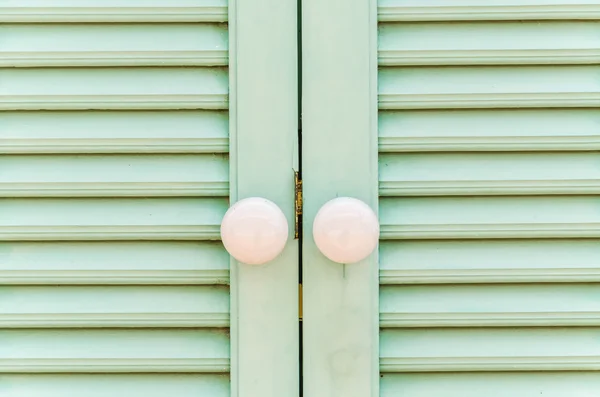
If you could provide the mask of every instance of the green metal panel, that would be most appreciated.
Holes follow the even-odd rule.
[[[293,171],[297,133],[296,2],[200,0],[144,0],[135,2],[116,0],[0,1],[0,155],[0,356],[0,394],[10,397],[109,396],[292,396],[298,393],[298,254],[295,240],[274,264],[253,269],[232,262],[219,240],[220,220],[232,201],[256,194],[277,201],[293,224]],[[280,147],[281,151],[265,151],[264,142]],[[268,359],[264,365],[256,366],[258,355]],[[257,100],[257,91],[268,100]]]

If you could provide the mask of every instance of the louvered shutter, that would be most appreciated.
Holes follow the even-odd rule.
[[[383,229],[380,254],[381,396],[474,396],[483,394],[501,396],[549,394],[555,396],[586,395],[597,389],[598,377],[589,371],[598,369],[598,306],[595,267],[595,240],[587,239],[598,237],[598,186],[596,105],[600,104],[597,78],[598,16],[600,2],[535,1],[511,2],[428,1],[424,2],[381,0],[379,11],[379,135],[380,217]]]
[[[281,179],[292,181],[292,149],[296,136],[296,65],[274,61],[264,69],[273,83],[267,83],[247,54],[251,47],[259,54],[289,43],[295,57],[295,30],[292,24],[265,41],[273,23],[255,29],[248,5],[229,10],[225,0],[130,1],[116,0],[0,1],[0,285],[0,394],[7,397],[192,396],[292,395],[297,392],[297,257],[293,244],[272,268],[249,272],[231,260],[219,240],[220,221],[231,200],[258,193],[277,201],[292,220],[294,187],[280,194]],[[268,12],[269,0],[254,2],[263,15],[280,22],[295,21],[295,6]],[[252,140],[269,139],[286,151],[278,157],[254,151]],[[245,93],[259,87],[278,104],[256,103]],[[255,182],[243,169],[266,172],[261,192],[251,192]],[[262,353],[274,360],[262,366],[250,365]],[[273,382],[255,381],[266,373],[283,379]],[[272,111],[279,114],[257,127],[257,120]],[[287,289],[274,300],[264,302],[278,287]],[[240,40],[233,30],[242,28],[247,36]],[[275,335],[262,334],[267,323]],[[289,164],[284,173],[277,170]]]
[[[321,37],[331,30],[336,41],[322,44],[310,35],[304,49],[329,59],[318,63],[314,55],[305,62],[313,65],[305,79],[311,93],[318,85],[339,95],[325,116],[309,106],[313,112],[304,153],[324,164],[329,152],[334,174],[312,175],[322,183],[331,175],[334,188],[312,201],[314,209],[337,194],[357,196],[376,207],[370,150],[378,159],[378,206],[381,229],[379,256],[379,301],[373,302],[374,280],[366,267],[375,265],[373,257],[361,264],[338,266],[324,260],[312,245],[304,250],[312,263],[305,263],[305,326],[315,342],[304,341],[310,358],[322,364],[318,370],[306,372],[314,395],[437,397],[514,396],[547,395],[558,397],[596,395],[600,379],[595,371],[599,368],[598,292],[599,183],[597,107],[600,103],[598,79],[598,33],[599,1],[543,0],[509,1],[379,0],[377,25],[369,15],[376,7],[356,2],[332,2],[330,6],[308,1],[312,8],[305,16],[317,22]],[[376,101],[368,87],[377,79],[379,147],[367,149],[375,128],[365,123],[368,116],[376,117],[366,100]],[[342,149],[329,144],[319,149],[317,134],[334,136]],[[316,322],[343,311],[320,335]],[[343,22],[321,21],[315,17],[318,7]],[[374,57],[374,46],[378,46],[378,68],[368,67],[365,57]],[[377,350],[380,376],[376,382],[376,366],[368,349]],[[373,314],[379,304],[379,342]],[[307,297],[310,287],[320,292],[320,299]],[[368,24],[378,37],[368,44]],[[346,357],[346,365],[333,365],[335,357]],[[304,196],[309,207],[311,192],[307,189]],[[334,119],[340,120],[341,130],[335,129]]]

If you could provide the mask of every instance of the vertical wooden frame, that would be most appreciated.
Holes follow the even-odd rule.
[[[257,195],[274,201],[285,212],[290,228],[290,239],[282,255],[265,266],[250,266],[231,261],[231,375],[232,397],[266,397],[297,396],[299,388],[298,273],[299,260],[297,240],[293,239],[294,217],[294,173],[297,145],[297,4],[295,0],[230,0],[229,8],[230,82],[230,173],[232,202]]]
[[[375,397],[379,395],[378,342],[378,262],[376,253],[360,263],[343,265],[328,261],[316,248],[312,235],[313,220],[321,206],[334,197],[350,196],[363,200],[376,210],[378,202],[377,135],[377,8],[376,0],[302,0],[302,66],[304,225],[303,260],[303,318],[304,352],[303,379],[305,396],[314,397]]]

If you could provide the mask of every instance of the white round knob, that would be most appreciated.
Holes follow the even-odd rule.
[[[332,261],[345,264],[358,262],[369,256],[377,246],[379,237],[379,224],[376,214],[367,204],[360,200],[348,197],[340,197],[327,202],[318,212],[314,220],[313,233],[316,245],[325,256]]]
[[[224,217],[221,226],[221,236],[223,244],[230,255],[240,262],[252,265],[264,264],[276,258],[284,249],[288,236],[288,224],[285,216],[279,207],[274,203],[266,199],[258,197],[251,197],[239,201],[229,208]]]

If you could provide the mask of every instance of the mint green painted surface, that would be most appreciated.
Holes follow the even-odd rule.
[[[351,196],[362,200],[377,211],[377,63],[376,6],[375,1],[351,0],[303,0],[303,60],[302,64],[303,80],[303,143],[304,229],[303,252],[303,371],[304,395],[312,397],[377,397],[379,393],[378,350],[378,308],[377,257],[376,252],[360,263],[345,265],[331,262],[322,255],[314,243],[312,231],[314,217],[323,204],[336,197]]]
[[[0,391],[4,397],[28,397],[33,396],[56,397],[94,397],[117,396],[129,396],[137,394],[147,397],[162,397],[173,394],[175,390],[177,395],[183,397],[209,396],[214,397],[226,397],[230,396],[229,387],[228,375],[170,374],[153,374],[33,374],[10,374],[0,375]]]
[[[598,129],[600,114],[594,109],[555,108],[550,112],[540,109],[500,109],[460,110],[446,111],[430,109],[418,111],[391,111],[381,112],[379,119],[379,148],[381,153],[418,152],[502,152],[521,151],[525,152],[586,151],[594,151],[600,149],[600,133]],[[577,131],[573,130],[573,125],[577,125]]]
[[[437,23],[409,22],[383,24],[380,30],[379,53],[380,66],[406,65],[498,65],[575,64],[597,63],[599,59],[600,41],[596,33],[599,28],[598,21],[546,21],[534,23],[525,23],[509,21],[500,24],[471,22],[451,23]],[[489,2],[479,4],[483,6]],[[550,35],[553,39],[547,40]]]
[[[219,243],[219,223],[230,202],[255,195],[272,199],[284,210],[293,231],[293,170],[297,170],[298,73],[302,72],[304,214],[303,279],[303,394],[312,397],[592,396],[600,386],[598,257],[600,170],[598,166],[600,85],[597,78],[599,1],[533,0],[403,0],[357,1],[303,0],[302,71],[297,70],[297,2],[260,0],[149,0],[139,1],[8,0],[0,3],[0,170],[0,395],[9,397],[194,396],[278,397],[299,395],[298,242],[291,239],[282,256],[265,267],[250,267],[233,262]],[[314,216],[323,203],[337,196],[359,197],[378,211],[381,223],[380,250],[358,265],[340,265],[326,260],[315,247],[311,231]]]
[[[298,309],[298,243],[292,240],[283,255],[269,266],[252,268],[232,262],[219,240],[220,220],[232,201],[252,195],[267,197],[282,206],[293,229],[293,171],[297,141],[296,2],[200,0],[84,1],[8,1],[0,1],[0,186],[0,395],[8,397],[158,397],[295,396],[299,392]],[[282,150],[265,152],[266,142]]]
[[[598,394],[600,298],[597,239],[600,235],[598,212],[598,113],[598,32],[599,1],[531,0],[525,1],[413,0],[379,0],[379,212],[381,224],[380,264],[380,346],[381,396],[425,397],[590,396]]]
[[[516,241],[511,239],[481,240],[417,240],[405,241],[400,245],[394,239],[381,243],[380,280],[382,284],[432,284],[475,283],[570,282],[596,282],[600,280],[600,269],[595,259],[600,253],[600,249],[594,239],[579,240],[535,239],[524,239]]]
[[[232,395],[242,397],[295,397],[299,395],[299,381],[298,270],[299,262],[298,241],[290,237],[294,235],[294,169],[298,167],[297,161],[298,97],[297,42],[297,3],[289,0],[230,0],[230,59],[231,195],[232,201],[254,196],[265,197],[278,205],[288,220],[290,238],[281,256],[264,266],[250,266],[232,262],[232,283],[237,286],[232,292],[232,374]]]
[[[435,22],[442,21],[504,21],[527,20],[576,20],[599,19],[600,5],[597,0],[579,0],[575,1],[565,0],[491,0],[483,2],[476,0],[379,0],[379,21],[384,22],[427,21]]]
[[[382,386],[382,397],[394,397],[400,395],[405,395],[413,397],[454,397],[458,396],[471,397],[478,397],[483,395],[493,397],[509,397],[518,396],[535,397],[539,396],[562,397],[568,396],[581,397],[595,396],[600,386],[600,380],[597,372],[540,372],[518,373],[485,372],[473,373],[429,373],[397,374],[386,376]]]
[[[223,285],[229,283],[229,255],[223,250],[220,242],[154,241],[141,242],[137,241],[109,241],[83,242],[79,241],[21,242],[3,242],[0,246],[0,257],[3,265],[0,271],[0,280],[1,284],[28,285],[64,284],[73,285],[81,284],[132,285],[170,285],[174,284]]]
[[[227,24],[119,24],[108,29],[103,25],[95,25],[80,23],[71,25],[61,24],[7,24],[0,27],[2,38],[0,64],[8,66],[36,67],[53,66],[150,66],[228,66]]]
[[[61,68],[9,68],[0,70],[0,110],[106,110],[189,109],[224,110],[228,108],[227,95],[228,77],[226,68],[172,68],[146,67],[137,69],[133,68],[85,68],[76,67],[67,69]],[[93,81],[93,84],[81,84],[86,81]]]
[[[125,112],[113,111],[91,112],[63,111],[36,111],[33,118],[31,113],[15,112],[4,112],[0,126],[0,152],[4,154],[14,153],[25,154],[101,153],[106,154],[126,153],[135,154],[158,153],[225,153],[229,150],[228,127],[228,116],[226,112],[216,112],[200,110],[188,111],[147,111]],[[126,129],[120,128],[124,125],[128,125]]]
[[[159,23],[163,22],[176,23],[199,22],[218,23],[228,21],[228,13],[227,0],[173,0],[166,2],[162,0],[140,0],[133,3],[128,0],[54,0],[50,2],[43,0],[4,0],[0,5],[1,22],[20,23],[83,23],[87,22],[102,23],[110,22],[143,23]]]

